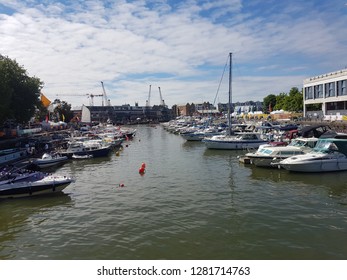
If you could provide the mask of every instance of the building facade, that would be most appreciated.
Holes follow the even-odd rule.
[[[318,118],[326,118],[341,119],[347,115],[347,68],[339,71],[329,73],[305,79],[303,83],[304,113],[305,118],[314,116]]]
[[[126,105],[116,106],[83,106],[82,111],[81,122],[88,123],[94,123],[98,122],[102,123],[111,122],[115,124],[147,123],[148,122],[164,122],[169,121],[172,117],[172,111],[165,106],[155,106],[151,107],[145,106],[131,106],[127,104]]]

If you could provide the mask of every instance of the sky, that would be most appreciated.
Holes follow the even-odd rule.
[[[159,86],[164,101],[169,107],[178,104],[209,102],[214,103],[228,103],[228,55],[232,53],[232,102],[261,101],[270,94],[288,93],[293,86],[302,89],[304,79],[318,75],[340,70],[347,67],[347,0],[293,0],[289,1],[265,0],[91,0],[84,1],[78,0],[53,1],[49,0],[0,0],[0,54],[14,60],[26,70],[28,75],[37,77],[45,84],[41,92],[52,101],[56,99],[64,100],[73,106],[90,105],[92,100],[95,105],[102,105],[102,82],[111,105],[121,105],[125,104],[145,106],[148,99],[151,106],[160,104]]]

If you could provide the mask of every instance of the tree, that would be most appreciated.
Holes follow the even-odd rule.
[[[288,97],[286,93],[280,93],[280,94],[276,96],[276,104],[274,108],[276,110],[282,110],[280,109],[287,110],[285,109],[287,105],[286,105],[288,101]]]
[[[18,123],[26,123],[32,118],[40,101],[40,91],[44,83],[35,77],[29,77],[25,69],[18,65],[16,61],[4,56],[0,55],[0,124],[4,123],[8,119],[13,119]]]
[[[53,103],[55,105],[54,114],[54,119],[57,121],[61,121],[68,122],[73,118],[73,114],[71,110],[71,104],[69,104],[65,101],[61,101],[60,99],[55,99]]]
[[[276,96],[273,94],[271,94],[267,96],[263,99],[263,111],[267,113],[271,112],[275,107],[276,105]]]
[[[303,110],[303,93],[298,90],[298,88],[294,87],[290,90],[288,98],[288,106],[286,109],[287,111],[298,112],[302,112]]]

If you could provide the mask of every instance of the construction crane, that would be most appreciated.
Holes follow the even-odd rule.
[[[105,102],[105,106],[111,106],[110,101],[111,100],[108,100],[104,86],[103,81],[101,81],[101,83],[103,91],[103,100],[102,104],[104,107],[104,100]]]
[[[77,96],[85,96],[89,94],[56,94],[56,96],[66,96],[70,97]]]
[[[159,91],[160,99],[160,104],[161,106],[165,106],[165,103],[163,97],[162,99],[162,95],[160,87],[158,87]]]
[[[82,96],[88,96],[88,94],[56,94],[57,97],[63,96],[67,97]]]
[[[146,101],[146,107],[150,107],[150,103],[151,91],[151,85],[149,85],[149,90],[148,99]]]
[[[97,96],[101,97],[105,96],[103,94],[97,95],[91,94],[87,94],[88,96],[89,99],[90,97],[90,106],[94,106],[94,100],[93,102],[94,97],[99,97]],[[103,101],[102,104],[103,106]]]

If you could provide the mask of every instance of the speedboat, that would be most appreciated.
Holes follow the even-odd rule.
[[[300,137],[295,139],[294,139],[286,146],[273,146],[271,143],[267,144],[260,145],[257,151],[253,152],[246,153],[245,156],[250,159],[250,163],[255,165],[259,167],[277,167],[276,163],[291,156],[304,154],[312,150],[315,146],[319,138],[304,138]]]
[[[261,134],[252,132],[241,132],[243,133],[238,133],[234,135],[216,135],[211,137],[207,137],[202,140],[205,144],[208,149],[216,149],[237,150],[250,149],[259,148],[260,145],[268,143],[268,141],[261,138]]]
[[[319,138],[319,139],[314,149],[310,152],[303,155],[299,155],[290,157],[279,162],[278,166],[290,171],[301,172],[323,172],[342,171],[347,170],[347,139],[333,138]]]
[[[71,183],[73,182],[73,179],[69,177],[61,175],[50,175],[42,172],[36,171],[20,170],[9,169],[3,168],[0,172],[0,198],[11,198],[24,197],[36,195],[49,194],[61,192],[64,189]]]
[[[67,156],[63,156],[57,153],[54,154],[44,153],[42,157],[43,158],[38,158],[33,160],[32,163],[39,167],[40,168],[46,168],[63,164],[64,163],[68,160],[68,158]]]

